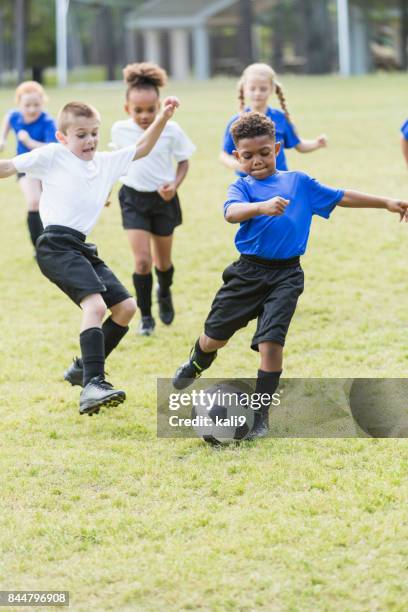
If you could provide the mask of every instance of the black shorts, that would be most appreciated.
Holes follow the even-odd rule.
[[[179,199],[177,193],[173,199],[167,202],[161,197],[157,191],[153,192],[140,192],[123,184],[119,192],[119,200],[121,208],[123,225],[124,229],[137,229],[144,230],[156,235],[163,236],[168,236],[173,234],[175,227],[182,223],[182,214]]]
[[[304,276],[298,257],[286,260],[264,260],[251,256],[241,255],[240,259],[229,266],[225,269],[222,276],[224,283],[216,295],[205,323],[205,334],[213,339],[222,340],[227,340],[238,330],[244,327],[252,320],[257,318],[257,328],[251,344],[252,350],[258,350],[258,344],[267,341],[271,341],[283,346],[291,320],[295,311],[298,299],[304,289]]]
[[[51,225],[46,227],[36,243],[37,261],[42,273],[65,293],[78,305],[86,296],[97,293],[101,295],[107,307],[111,307],[131,297],[129,293],[106,264],[99,258],[96,245],[85,242],[86,236],[75,230],[68,227]]]

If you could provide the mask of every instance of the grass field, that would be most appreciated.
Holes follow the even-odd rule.
[[[177,231],[174,254],[176,320],[169,329],[159,325],[153,338],[137,338],[134,327],[106,366],[113,383],[126,389],[129,398],[123,407],[92,419],[78,416],[78,390],[62,382],[62,373],[78,350],[79,311],[42,276],[35,265],[27,235],[22,198],[13,178],[1,183],[1,306],[0,539],[0,589],[70,590],[73,611],[138,610],[407,610],[407,443],[403,440],[340,439],[271,439],[215,452],[199,440],[156,439],[156,377],[170,377],[199,333],[224,267],[236,256],[232,240],[236,228],[223,222],[222,203],[232,176],[217,160],[224,125],[236,106],[234,81],[221,80],[206,84],[173,84],[167,90],[179,95],[183,104],[177,119],[199,147],[181,193],[185,222]],[[407,257],[408,226],[398,223],[398,217],[382,211],[337,210],[329,221],[315,219],[307,255],[302,259],[307,283],[287,339],[285,377],[405,377],[408,368]],[[385,75],[352,79],[285,77],[289,108],[304,139],[326,132],[331,147],[306,156],[289,151],[289,167],[304,170],[330,185],[408,198],[408,176],[399,149],[399,128],[406,116],[406,76]],[[120,221],[115,188],[112,206],[105,210],[91,238],[124,283],[131,289],[132,259]],[[97,106],[103,115],[102,146],[108,145],[111,122],[122,117],[123,89],[98,86],[50,92],[49,109],[54,115],[63,101],[83,99]],[[211,369],[212,376],[254,377],[258,364],[257,355],[249,349],[253,325],[237,334]],[[12,106],[12,91],[0,92],[0,113]],[[15,150],[10,137],[9,156]]]

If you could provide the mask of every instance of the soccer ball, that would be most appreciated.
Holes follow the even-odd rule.
[[[251,405],[251,397],[254,390],[248,384],[241,381],[223,381],[203,390],[192,408],[192,424],[196,434],[206,442],[212,445],[226,444],[244,439],[251,430],[254,423],[254,411]]]
[[[350,406],[353,417],[361,429],[371,437],[380,438],[408,438],[408,379],[366,379],[360,378],[354,380],[350,392]]]

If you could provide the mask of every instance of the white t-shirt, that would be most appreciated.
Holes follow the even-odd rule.
[[[24,172],[33,177],[42,180],[42,192],[40,200],[40,215],[44,227],[51,225],[59,225],[72,228],[86,235],[92,230],[105,204],[112,187],[118,178],[126,172],[136,152],[136,145],[112,152],[97,152],[91,161],[81,160],[62,144],[53,143],[35,149],[30,152],[14,157],[12,161],[18,172]]]
[[[124,176],[119,178],[122,183],[141,192],[152,192],[157,190],[161,185],[175,181],[175,169],[173,160],[178,162],[190,159],[196,148],[178,124],[173,121],[168,121],[159,139],[150,153],[146,156],[133,162]],[[114,122],[111,132],[112,145],[116,148],[126,147],[135,142],[144,134],[144,130],[131,119]]]

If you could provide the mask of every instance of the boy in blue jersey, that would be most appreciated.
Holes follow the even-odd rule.
[[[351,208],[381,208],[400,215],[400,220],[408,221],[408,202],[326,187],[302,172],[276,171],[276,159],[281,145],[275,141],[275,124],[262,114],[251,112],[241,117],[231,128],[236,148],[234,155],[247,177],[238,179],[229,189],[224,208],[226,221],[241,224],[234,240],[241,257],[224,270],[222,286],[215,297],[202,334],[193,347],[190,359],[177,370],[173,380],[174,385],[178,390],[187,387],[209,367],[217,355],[217,350],[225,345],[235,332],[244,327],[253,319],[257,319],[257,328],[251,344],[253,350],[259,351],[261,359],[255,392],[271,396],[276,391],[282,371],[283,349],[287,332],[299,298],[303,290],[303,273],[299,259],[305,252],[313,214],[328,218],[336,205]],[[252,439],[267,435],[269,407],[258,410],[255,416],[254,427],[246,439]]]

